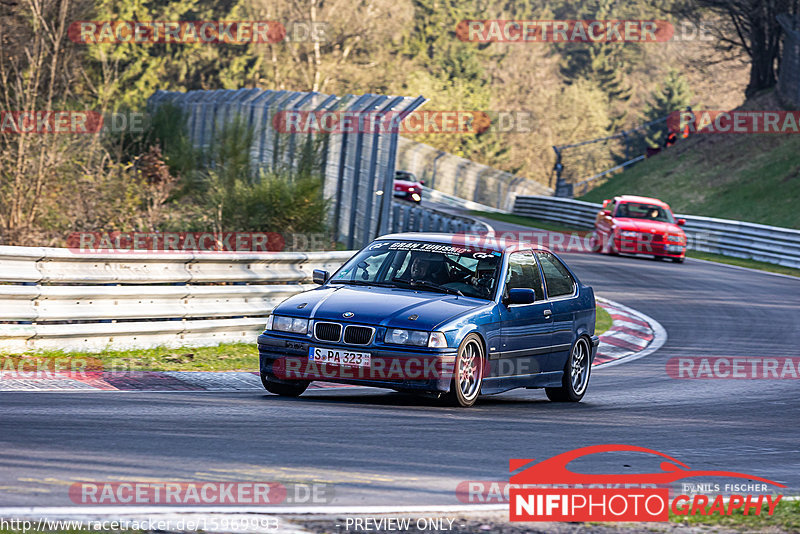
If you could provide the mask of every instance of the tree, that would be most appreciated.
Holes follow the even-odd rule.
[[[662,86],[657,88],[651,93],[651,97],[644,113],[645,122],[653,121],[665,117],[671,113],[686,109],[690,104],[693,96],[687,80],[676,69],[671,69],[668,73]],[[647,135],[646,140],[651,147],[662,147],[667,135],[666,126],[652,129]]]
[[[593,83],[606,94],[610,111],[610,122],[607,128],[611,131],[621,129],[627,117],[627,108],[626,104],[632,95],[632,88],[627,79],[628,65],[641,56],[638,45],[630,43],[590,43],[586,44],[568,43],[560,48],[563,58],[561,72],[569,84],[573,80],[583,79]],[[625,16],[632,15],[632,6],[617,6],[616,0],[595,0],[584,4],[574,13],[567,12],[567,16],[583,19],[605,20],[623,18],[620,9],[625,9]]]
[[[775,16],[783,13],[796,14],[800,9],[800,0],[684,0],[677,3],[672,10],[673,13],[689,20],[698,20],[702,15],[710,13],[716,17],[718,23],[707,28],[713,36],[718,50],[729,53],[734,51],[744,52],[750,59],[750,75],[745,95],[749,97],[762,90],[773,87],[777,82],[776,73],[780,54],[782,29]]]
[[[0,242],[7,244],[26,244],[32,237],[32,231],[42,214],[44,200],[53,194],[52,183],[59,178],[74,152],[80,153],[85,141],[74,136],[47,134],[37,131],[25,133],[17,122],[22,116],[22,112],[36,112],[45,116],[52,111],[71,108],[64,105],[64,95],[69,93],[71,83],[75,83],[75,72],[79,67],[70,49],[67,34],[68,22],[76,7],[68,0],[21,0],[0,7],[0,117],[4,118],[0,132]]]

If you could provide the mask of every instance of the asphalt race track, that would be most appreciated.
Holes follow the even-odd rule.
[[[285,399],[262,392],[206,393],[89,392],[79,393],[0,392],[0,501],[5,505],[69,506],[68,487],[74,481],[314,481],[335,484],[333,505],[379,504],[454,505],[456,484],[466,480],[507,480],[509,458],[543,459],[577,447],[608,443],[638,445],[666,452],[696,469],[739,471],[769,478],[790,486],[786,494],[800,494],[800,404],[798,380],[678,380],[668,377],[664,364],[673,356],[800,356],[800,280],[693,260],[681,265],[644,259],[568,253],[565,260],[601,295],[636,309],[660,321],[669,335],[663,348],[639,360],[594,372],[586,398],[578,405],[550,404],[542,391],[517,391],[483,399],[472,409],[445,408],[430,400],[389,392],[361,389],[310,392],[298,399]],[[648,457],[609,455],[575,467],[597,473],[633,473],[652,470],[658,466]],[[498,231],[512,226],[491,222]]]

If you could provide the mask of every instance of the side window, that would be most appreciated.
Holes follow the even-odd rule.
[[[539,258],[544,276],[549,298],[567,295],[571,295],[574,292],[575,284],[574,280],[566,268],[552,253],[546,252],[540,252],[536,254]]]
[[[534,254],[529,251],[513,252],[509,257],[509,265],[506,280],[506,289],[521,288],[525,288],[534,289],[536,300],[543,300],[544,296],[541,277]]]

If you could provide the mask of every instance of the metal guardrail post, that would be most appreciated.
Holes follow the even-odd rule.
[[[392,116],[393,122],[392,134],[389,135],[389,143],[387,159],[387,165],[383,168],[384,173],[382,189],[384,193],[380,199],[381,203],[378,219],[378,225],[377,235],[386,234],[389,227],[389,217],[383,215],[389,213],[389,207],[392,201],[393,193],[393,185],[397,153],[399,133],[402,121],[427,101],[423,96],[418,96],[410,101],[403,109],[397,110],[397,114]]]
[[[277,170],[281,168],[282,153],[281,142],[282,136],[284,135],[274,129],[273,119],[274,119],[273,107],[271,105],[268,109],[270,117],[270,124],[273,135],[273,146],[271,156],[272,162],[271,167],[273,170]],[[291,102],[297,99],[303,99],[303,94],[301,93],[291,92],[286,95],[286,97],[275,102],[275,108],[277,112],[291,110],[287,108]]]
[[[296,149],[296,132],[290,132],[288,146],[286,152],[286,158],[283,159],[289,169],[296,169],[297,163],[297,158],[295,157]],[[319,94],[316,92],[311,92],[302,97],[293,105],[289,111],[296,112],[307,102]]]
[[[267,147],[274,133],[269,112],[269,108],[273,102],[281,98],[285,95],[286,91],[270,91],[266,93],[254,103],[255,108],[261,110],[260,116],[258,120],[260,131],[258,146],[258,153],[257,158],[259,167],[262,168],[266,166],[266,159]]]
[[[382,130],[382,120],[386,113],[390,111],[393,107],[405,99],[402,97],[396,97],[389,100],[389,103],[376,112],[375,121],[372,123],[378,127],[373,134],[367,179],[366,194],[369,195],[369,200],[366,205],[364,220],[364,244],[368,241],[377,236],[378,229],[376,224],[375,232],[373,232],[372,225],[373,205],[376,201],[379,202],[383,199],[376,199],[376,180],[379,146],[380,140],[383,135],[397,135],[390,132],[385,134]],[[385,102],[385,98],[380,101],[375,103],[375,106]],[[384,190],[383,194],[388,193]]]

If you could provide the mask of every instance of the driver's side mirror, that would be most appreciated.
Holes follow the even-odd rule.
[[[677,225],[682,226],[686,224],[686,220],[682,218],[681,218],[677,220]]]
[[[424,186],[426,182],[424,181],[426,180],[419,180],[419,183]]]
[[[320,285],[326,283],[330,275],[328,271],[317,269],[313,270],[312,278],[313,282]]]
[[[533,289],[527,288],[514,288],[509,290],[507,297],[503,300],[505,304],[530,304],[535,302],[535,293]]]

